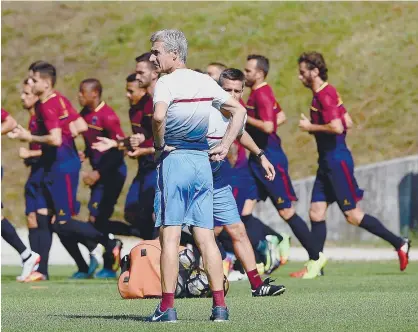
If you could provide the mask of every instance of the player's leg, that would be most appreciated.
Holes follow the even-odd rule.
[[[98,228],[103,234],[107,235],[111,233],[109,229],[109,220],[113,213],[115,205],[116,205],[126,179],[127,169],[125,164],[122,164],[119,168],[117,172],[110,177],[103,180],[103,190],[98,209],[99,213],[97,214],[95,223]],[[99,278],[112,278],[116,277],[116,272],[120,266],[120,257],[118,256],[114,257],[113,252],[106,251],[103,256],[104,260],[103,270],[99,271],[95,276]],[[112,225],[119,224],[123,225],[123,223],[114,221]],[[120,247],[123,243],[119,240]]]
[[[326,214],[328,203],[326,202],[312,202],[310,207],[309,214],[311,222],[311,232],[314,238],[320,252],[323,252],[326,239],[327,232],[325,218],[326,220]]]
[[[335,192],[327,174],[327,172],[320,167],[317,172],[312,192],[310,209],[309,214],[311,222],[311,230],[313,237],[320,252],[323,252],[327,232],[326,229],[326,212],[329,204],[335,201],[336,197]]]
[[[309,254],[309,260],[307,266],[308,272],[304,274],[303,278],[315,278],[326,263],[326,259],[324,255],[320,254],[312,235],[306,223],[296,212],[291,203],[297,200],[288,172],[288,164],[287,159],[283,152],[278,151],[266,157],[275,165],[276,171],[276,178],[272,181],[267,181],[264,176],[264,172],[259,164],[255,159],[250,159],[250,166],[258,181],[263,184],[264,188],[268,193],[279,214],[287,223],[296,237]]]
[[[148,169],[143,171],[140,175],[140,184],[139,203],[138,208],[139,217],[137,220],[136,228],[140,230],[141,238],[146,240],[150,240],[155,238],[155,225],[154,208],[155,190],[157,182],[157,169]]]
[[[269,296],[280,295],[285,291],[285,287],[271,284],[268,279],[263,283],[257,269],[255,256],[253,247],[247,235],[246,229],[240,218],[230,185],[218,189],[214,189],[213,202],[214,222],[215,226],[222,226],[227,232],[231,238],[235,255],[241,263],[248,277],[251,287],[253,296]],[[216,178],[214,175],[214,186],[217,187]]]
[[[363,212],[361,208],[357,206],[357,202],[362,199],[363,194],[363,190],[360,189],[354,176],[354,164],[351,158],[346,158],[346,160],[341,161],[337,164],[333,165],[330,177],[333,184],[339,206],[346,218],[347,222],[353,225],[358,226],[364,229],[390,243],[395,249],[397,251],[400,263],[400,270],[404,271],[408,264],[410,244],[409,239],[404,239],[396,235],[387,229],[380,220],[370,215]]]
[[[40,256],[26,247],[17,234],[15,229],[11,223],[2,215],[1,218],[1,232],[2,238],[18,252],[22,259],[23,267],[21,275],[17,277],[17,281],[24,281],[36,268],[40,260]]]
[[[140,190],[140,177],[138,173],[133,180],[130,186],[126,197],[124,209],[124,219],[132,225],[135,225],[138,218]]]

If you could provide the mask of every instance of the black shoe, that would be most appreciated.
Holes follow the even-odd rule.
[[[276,296],[280,295],[285,292],[286,288],[282,285],[274,285],[270,284],[275,281],[269,278],[268,278],[264,280],[263,284],[258,287],[257,289],[253,290],[252,291],[252,295],[253,297],[272,296]]]
[[[215,306],[217,307],[212,308],[212,315],[210,316],[210,320],[215,322],[219,322],[228,321],[229,319],[229,312],[227,308],[228,307]]]

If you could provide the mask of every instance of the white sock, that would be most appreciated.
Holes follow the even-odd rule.
[[[22,259],[22,261],[26,261],[31,255],[31,250],[27,248],[24,252],[20,255]]]

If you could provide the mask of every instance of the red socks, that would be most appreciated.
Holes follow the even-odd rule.
[[[174,306],[174,293],[164,293],[163,291],[162,296],[161,302],[160,304],[160,308],[161,312],[163,312],[170,308],[173,308]]]
[[[224,290],[221,290],[217,291],[213,291],[213,307],[219,306],[222,307],[226,307],[224,295]]]
[[[254,290],[256,289],[263,284],[263,280],[262,282],[260,275],[258,273],[257,269],[253,269],[255,270],[248,271],[247,274],[252,289]]]

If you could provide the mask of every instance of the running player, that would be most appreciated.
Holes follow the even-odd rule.
[[[18,252],[22,259],[23,269],[21,275],[16,278],[17,281],[25,281],[28,276],[35,270],[41,259],[38,253],[34,252],[30,249],[25,246],[17,234],[15,229],[6,217],[5,218],[2,213],[1,218],[1,232],[2,238],[14,248]],[[8,112],[1,108],[1,134],[4,135],[10,132],[16,128],[17,124],[16,120],[11,116],[10,116]],[[1,174],[3,178],[3,168]],[[3,204],[1,204],[2,210],[3,208]]]
[[[92,149],[92,144],[96,142],[98,136],[108,137],[114,139],[125,136],[121,128],[119,118],[112,108],[101,99],[103,89],[101,83],[97,79],[91,78],[83,80],[80,84],[79,93],[79,103],[83,108],[80,113],[88,125],[88,130],[83,133],[86,148],[84,154],[85,158],[89,159],[92,170],[84,173],[82,177],[85,184],[89,186],[91,190],[90,199],[88,207],[90,213],[89,220],[100,232],[107,236],[111,233],[109,224],[121,224],[118,222],[109,220],[113,213],[127,176],[127,169],[124,159],[123,151],[116,149],[112,149],[104,153]],[[119,268],[118,261],[113,259],[113,253],[106,252],[104,255],[104,267],[94,276],[97,278],[116,278],[116,272]]]
[[[223,161],[219,162],[213,161],[211,163],[213,175],[214,189],[213,195],[215,234],[217,237],[224,228],[232,240],[233,249],[236,256],[242,264],[250,282],[253,296],[274,296],[282,294],[285,290],[284,286],[271,285],[271,281],[268,277],[263,283],[257,270],[255,255],[244,225],[240,218],[231,187],[228,182],[230,176],[231,168],[228,161]],[[213,110],[210,114],[207,138],[210,149],[216,146],[222,139],[229,123],[229,115]],[[244,76],[242,72],[236,69],[226,69],[221,75],[221,86],[227,89],[231,88],[230,95],[238,101],[241,99],[244,87]],[[243,126],[241,131],[238,136],[237,140],[252,153],[256,155],[261,165],[265,172],[267,180],[273,181],[275,174],[274,168],[251,138],[245,131]]]
[[[312,90],[313,94],[312,103],[310,107],[310,121],[303,113],[299,125],[300,129],[314,135],[316,140],[319,158],[318,163],[318,168],[311,199],[310,216],[312,227],[312,234],[322,252],[326,237],[326,226],[325,222],[327,208],[331,203],[336,202],[345,216],[348,223],[362,228],[390,243],[398,253],[401,272],[408,266],[408,255],[410,248],[410,240],[402,238],[392,233],[376,218],[364,212],[357,204],[363,197],[363,190],[360,189],[354,176],[354,163],[351,153],[346,144],[345,139],[348,127],[350,127],[352,122],[336,89],[327,82],[328,77],[326,64],[322,54],[315,52],[301,54],[298,60],[299,66],[299,78],[304,86]]]
[[[264,172],[255,156],[251,155],[249,159],[249,167],[256,180],[261,200],[269,196],[279,214],[288,224],[297,238],[309,254],[309,260],[307,264],[307,272],[302,277],[306,279],[316,278],[326,263],[326,258],[318,249],[307,225],[296,212],[291,202],[297,201],[288,172],[288,160],[281,146],[281,140],[276,133],[278,126],[284,123],[285,115],[276,100],[272,89],[265,81],[269,68],[269,60],[261,55],[248,55],[245,71],[246,86],[251,87],[251,93],[248,99],[247,105],[248,117],[246,129],[259,147],[264,150],[266,157],[275,165],[277,175],[272,183],[264,179]]]
[[[79,173],[81,164],[75,146],[73,135],[87,127],[85,122],[74,109],[69,101],[54,89],[56,78],[56,68],[47,62],[39,61],[30,66],[29,74],[30,78],[29,82],[32,86],[32,91],[40,98],[35,107],[35,111],[40,127],[40,134],[34,135],[20,126],[14,129],[12,137],[24,141],[42,144],[42,154],[41,159],[45,170],[42,184],[47,192],[47,200],[55,215],[55,221],[52,225],[52,229],[59,235],[62,242],[64,237],[73,243],[85,241],[89,241],[88,247],[90,252],[93,252],[98,242],[102,243],[108,249],[118,255],[120,250],[118,243],[114,240],[110,240],[89,223],[81,222],[72,218],[78,211],[76,199]],[[75,261],[79,267],[79,262]]]
[[[21,147],[19,150],[19,156],[23,159],[26,166],[30,167],[31,170],[25,186],[25,197],[27,221],[29,232],[29,242],[32,249],[40,254],[41,260],[38,269],[30,275],[26,282],[48,280],[48,263],[50,243],[52,240],[48,214],[47,204],[42,184],[42,180],[44,173],[44,168],[40,158],[42,154],[41,145],[36,143],[30,143],[28,148]],[[23,106],[28,112],[30,117],[29,124],[29,131],[35,135],[39,133],[39,124],[36,118],[35,111],[35,105],[39,98],[32,92],[32,88],[27,79],[24,82],[21,97]]]

